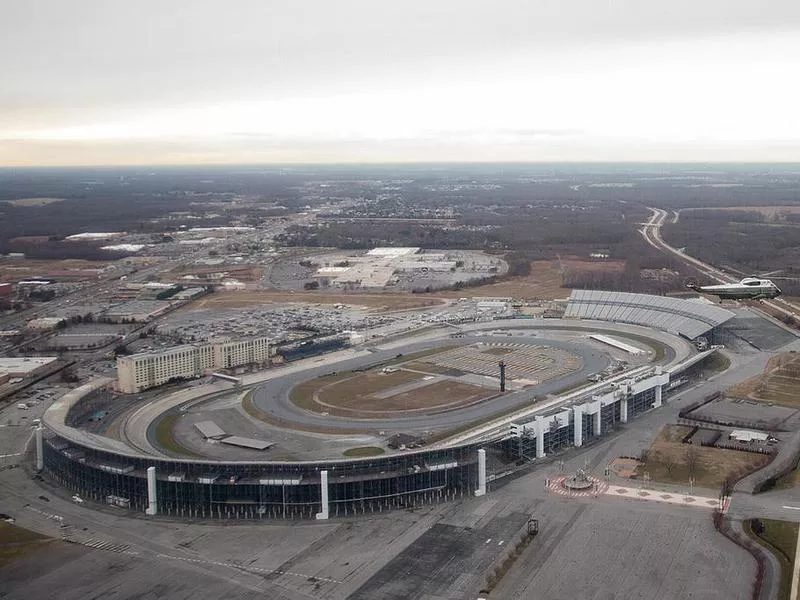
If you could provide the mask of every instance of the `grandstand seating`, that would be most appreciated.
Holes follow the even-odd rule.
[[[703,335],[733,318],[735,313],[713,305],[670,297],[621,292],[586,290],[573,290],[564,315],[567,318],[577,318],[636,324],[662,330],[679,335],[691,340]]]

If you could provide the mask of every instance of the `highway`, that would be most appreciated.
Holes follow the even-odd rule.
[[[647,207],[652,213],[648,222],[642,224],[640,232],[649,245],[666,254],[670,254],[699,271],[702,274],[721,284],[739,282],[738,278],[730,275],[719,269],[694,257],[690,256],[665,242],[661,235],[661,229],[668,217],[668,212],[662,209],[651,207]],[[782,298],[770,300],[764,300],[762,304],[782,315],[789,316],[800,321],[800,307]],[[678,218],[678,213],[673,213],[672,222],[676,222]]]

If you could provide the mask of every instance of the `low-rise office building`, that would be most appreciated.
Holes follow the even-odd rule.
[[[269,360],[269,338],[256,338],[247,340],[216,342],[206,344],[184,345],[157,352],[150,352],[118,357],[117,362],[118,386],[123,393],[137,393],[178,378],[187,379],[198,377],[213,369],[224,369],[253,364],[266,364]]]

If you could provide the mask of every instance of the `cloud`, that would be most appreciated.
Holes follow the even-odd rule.
[[[25,161],[54,160],[58,148],[72,147],[82,156],[107,156],[106,160],[134,160],[145,147],[154,149],[151,160],[208,159],[219,148],[253,139],[254,161],[281,153],[261,149],[283,144],[291,158],[303,153],[298,148],[335,159],[334,147],[361,157],[354,143],[374,151],[383,142],[429,156],[429,145],[438,143],[449,156],[473,153],[446,146],[490,144],[501,154],[513,154],[513,146],[545,148],[519,153],[536,156],[555,146],[564,157],[573,146],[577,157],[585,157],[585,145],[600,140],[630,149],[630,158],[637,158],[636,143],[647,149],[660,144],[708,149],[748,140],[755,148],[800,139],[794,101],[800,90],[792,75],[800,59],[800,3],[795,0],[608,0],[499,0],[495,3],[475,0],[343,0],[337,1],[241,0],[232,7],[220,1],[96,0],[68,3],[58,0],[26,0],[0,8],[0,53],[11,58],[0,65],[0,153],[13,162],[12,148],[24,149]]]

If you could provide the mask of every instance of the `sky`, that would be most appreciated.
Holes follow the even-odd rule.
[[[0,3],[0,166],[132,164],[568,161],[800,161],[800,3],[796,0],[158,0],[8,0]]]

